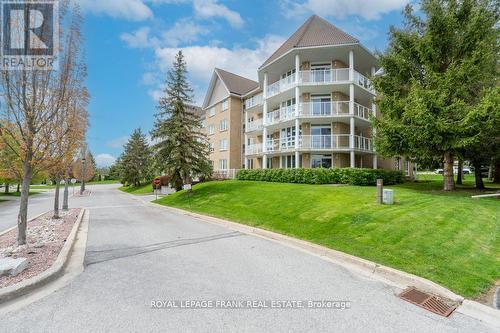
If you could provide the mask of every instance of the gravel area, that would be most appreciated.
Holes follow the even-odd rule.
[[[15,258],[28,258],[29,264],[28,268],[15,277],[7,276],[0,277],[0,289],[17,283],[23,280],[33,277],[50,268],[57,258],[78,217],[81,209],[72,209],[68,211],[60,211],[60,219],[52,219],[53,212],[49,212],[28,223],[27,234],[27,245],[21,246],[17,246],[17,229],[12,230],[4,235],[0,236],[0,258],[9,256]]]

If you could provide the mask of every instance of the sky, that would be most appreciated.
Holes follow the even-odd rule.
[[[186,58],[190,82],[195,94],[194,102],[201,106],[214,66],[256,80],[257,68],[311,15],[317,14],[357,38],[371,50],[383,51],[387,47],[389,26],[401,26],[402,19],[401,13],[408,0],[225,0],[75,0],[81,5],[85,18],[83,30],[88,71],[87,85],[91,95],[91,101],[89,106],[90,124],[88,135],[89,146],[99,166],[110,166],[122,152],[123,146],[134,129],[139,128],[148,134],[152,127],[158,99],[162,96],[162,87],[167,73],[177,52],[182,50]]]

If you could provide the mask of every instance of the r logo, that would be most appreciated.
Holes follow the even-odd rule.
[[[1,50],[3,67],[7,66],[11,69],[22,66],[22,69],[26,69],[26,65],[34,67],[39,67],[41,63],[54,60],[53,58],[57,52],[58,43],[58,0],[40,0],[36,1],[30,0],[20,1],[4,0],[0,0],[1,5],[2,17]]]

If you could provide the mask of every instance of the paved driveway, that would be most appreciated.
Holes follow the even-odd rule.
[[[90,208],[91,214],[85,271],[69,285],[41,300],[0,318],[0,332],[220,332],[318,332],[494,332],[490,328],[473,319],[457,313],[448,318],[437,316],[394,297],[394,289],[382,283],[361,277],[345,269],[300,251],[257,237],[245,235],[186,216],[147,206],[131,196],[118,192],[111,186],[94,187],[92,196],[82,199],[82,204]],[[245,310],[199,309],[151,309],[151,300],[342,300],[351,302],[351,310],[274,309]]]

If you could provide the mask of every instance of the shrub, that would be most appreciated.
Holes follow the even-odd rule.
[[[346,184],[364,186],[376,186],[376,179],[383,179],[385,185],[391,185],[403,183],[405,178],[402,172],[398,171],[350,168],[337,168],[327,169],[323,168],[311,169],[300,168],[298,169],[264,169],[240,170],[235,177],[239,180],[246,180],[289,183],[316,184]]]

